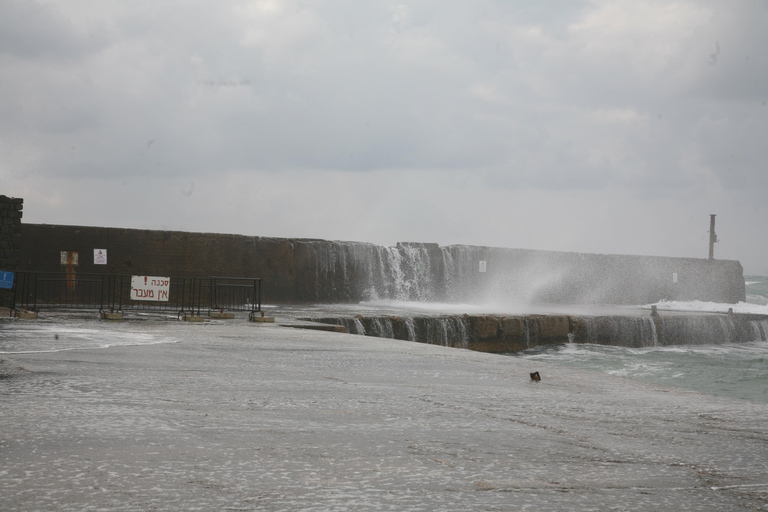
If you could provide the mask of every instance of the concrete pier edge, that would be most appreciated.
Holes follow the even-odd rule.
[[[768,340],[768,315],[723,313],[696,313],[668,312],[664,314],[641,315],[603,315],[599,316],[530,314],[526,315],[474,315],[404,316],[395,315],[307,317],[298,318],[304,321],[333,326],[344,326],[349,333],[448,346],[492,353],[509,353],[545,345],[573,343],[588,343],[632,347],[737,343]]]

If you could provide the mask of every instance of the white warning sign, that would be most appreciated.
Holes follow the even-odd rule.
[[[130,297],[132,300],[151,301],[169,301],[170,277],[142,276],[132,276],[131,281],[131,292]]]
[[[94,265],[107,265],[107,249],[94,249]]]

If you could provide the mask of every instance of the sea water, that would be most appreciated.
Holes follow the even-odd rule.
[[[768,277],[764,276],[745,276],[746,294],[747,303],[762,305],[768,305]]]
[[[105,348],[117,346],[143,345],[165,343],[175,343],[180,340],[172,336],[159,334],[142,322],[121,322],[107,323],[89,318],[82,318],[76,314],[56,312],[46,312],[47,319],[31,321],[3,319],[0,323],[0,361],[4,355],[31,353],[54,352],[82,349]]]
[[[591,370],[612,375],[687,389],[703,393],[760,402],[768,404],[768,341],[754,341],[745,344],[699,345],[664,347],[650,347],[637,349],[589,344],[573,344],[538,347],[510,355],[529,360],[533,372],[537,361],[545,361],[567,366]],[[694,302],[690,303],[658,304],[659,309],[686,309],[692,311],[727,311],[728,306],[746,312],[768,314],[768,276],[745,276],[747,302],[738,305],[718,304]]]
[[[768,342],[754,340],[750,343],[642,348],[638,349],[588,344],[571,344],[552,346],[542,346],[511,355],[529,360],[533,372],[537,361],[546,361],[632,379],[647,381],[711,394],[768,403]],[[143,329],[142,322],[113,323],[108,327],[62,313],[61,315],[49,314],[50,320],[29,323],[11,322],[0,322],[0,359],[6,354],[68,350],[83,348],[99,348],[121,345],[135,345],[179,342],[174,336],[160,335],[152,329]],[[746,276],[747,302],[735,305],[694,302],[689,303],[671,302],[656,304],[659,310],[681,309],[691,311],[713,311],[726,312],[730,306],[738,313],[755,313],[768,315],[768,276]],[[454,313],[458,311],[474,313],[485,312],[486,306],[417,304],[405,303],[363,303],[355,305],[303,307],[295,312],[296,316],[306,315],[308,311],[318,314],[331,311],[346,313],[373,311],[399,315],[406,311]],[[617,308],[622,311],[636,310],[637,306],[630,308]],[[639,308],[650,309],[650,305],[640,305]]]

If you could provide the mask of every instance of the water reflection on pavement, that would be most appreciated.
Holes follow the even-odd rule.
[[[759,510],[768,503],[767,405],[713,397],[552,364],[395,340],[284,328],[277,324],[250,324],[243,321],[196,324],[158,320],[118,325],[82,319],[57,327],[84,330],[110,347],[51,352],[2,354],[0,437],[0,510],[585,510]],[[32,328],[29,333],[54,332],[56,323]],[[109,343],[110,338],[128,339],[135,334],[137,343]],[[542,382],[531,383],[528,372],[541,372]]]

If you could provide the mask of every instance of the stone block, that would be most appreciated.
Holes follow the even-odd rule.
[[[524,339],[519,338],[515,339],[505,338],[506,339],[496,338],[497,339],[474,340],[469,341],[466,347],[470,350],[491,353],[508,353],[517,352],[528,348]]]
[[[236,314],[229,312],[213,311],[209,313],[209,317],[215,319],[234,319]]]
[[[543,338],[567,338],[567,336],[570,331],[570,324],[568,316],[556,315],[544,316],[538,318],[539,332],[539,336]]]
[[[393,334],[395,339],[405,340],[409,340],[409,335],[408,326],[406,320],[400,317],[396,316],[389,316],[392,326]]]
[[[519,317],[501,317],[500,320],[503,337],[514,337],[523,336],[525,333],[523,319]]]
[[[499,319],[494,316],[472,316],[470,319],[470,324],[473,328],[478,339],[486,339],[498,337],[499,329]]]
[[[575,317],[569,317],[570,325],[570,332],[574,334],[574,338],[573,341],[577,343],[586,343],[590,342],[589,333],[586,322],[583,318]]]
[[[349,333],[346,327],[341,325],[337,325],[325,324],[315,323],[317,324],[311,324],[291,325],[290,327],[301,329],[316,330],[328,332],[345,333]]]

